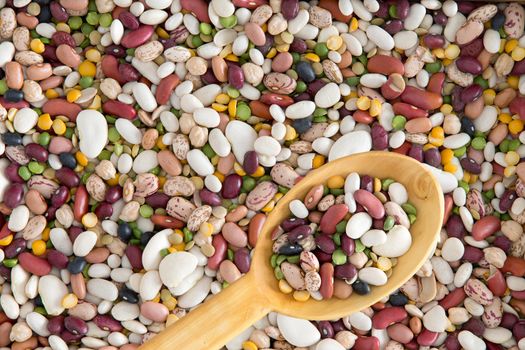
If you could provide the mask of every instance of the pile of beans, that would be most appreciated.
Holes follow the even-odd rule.
[[[320,331],[310,322],[273,314],[255,326],[267,332],[248,330],[229,344],[228,349],[290,349],[311,346],[339,349],[333,342],[318,339],[335,337],[343,348],[370,349],[428,346],[473,349],[523,348],[524,326],[525,224],[525,96],[525,66],[524,7],[515,3],[482,4],[469,2],[427,0],[411,4],[405,0],[139,0],[0,0],[0,287],[0,349],[134,349],[248,272],[259,231],[278,200],[310,170],[341,157],[374,149],[402,153],[423,162],[437,176],[445,196],[445,223],[435,255],[397,294],[345,320],[320,323]],[[401,310],[387,325],[371,322],[384,310]]]
[[[334,297],[341,299],[348,298],[354,290],[357,294],[365,295],[370,293],[370,286],[378,286],[386,284],[399,257],[405,254],[411,248],[412,238],[409,228],[416,220],[417,209],[408,202],[408,194],[405,187],[392,179],[381,179],[355,173],[350,173],[347,177],[335,176],[328,178],[326,186],[318,185],[311,188],[303,199],[295,199],[288,203],[292,216],[282,221],[272,234],[273,240],[271,263],[281,291],[288,294],[293,292],[293,298],[299,301],[306,301],[311,297],[317,300],[328,299]]]

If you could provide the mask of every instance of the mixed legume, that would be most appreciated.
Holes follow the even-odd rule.
[[[338,321],[313,323],[272,314],[231,342],[228,349],[293,349],[317,344],[317,350],[348,348],[362,349],[436,347],[475,349],[524,348],[524,281],[525,168],[524,164],[525,70],[524,8],[517,3],[481,4],[471,2],[344,0],[299,1],[295,0],[1,0],[0,5],[0,142],[1,245],[0,347],[8,349],[50,348],[134,349],[249,270],[250,254],[266,216],[282,196],[304,175],[328,161],[359,152],[383,149],[405,154],[425,163],[437,177],[445,194],[446,218],[436,253],[399,292],[368,309]]]
[[[398,257],[403,255],[411,248],[412,238],[409,228],[416,220],[417,209],[408,202],[408,194],[405,187],[392,179],[381,179],[355,173],[350,173],[347,177],[335,176],[329,177],[325,187],[321,184],[311,188],[303,199],[295,199],[290,202],[289,207],[292,216],[282,221],[272,234],[273,242],[271,263],[281,291],[288,294],[293,292],[293,298],[300,301],[305,301],[312,297],[318,300],[334,298],[347,299],[354,290],[357,294],[365,295],[370,293],[370,286],[378,286],[386,284]]]

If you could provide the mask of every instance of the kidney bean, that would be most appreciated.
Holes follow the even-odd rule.
[[[460,159],[460,163],[462,167],[462,168],[471,173],[477,175],[481,173],[481,165],[477,163],[474,159],[467,157]]]
[[[78,175],[72,169],[65,167],[60,168],[62,169],[56,170],[55,175],[58,180],[63,184],[69,188],[73,188],[78,186],[80,183],[80,179]]]
[[[361,177],[360,188],[369,192],[373,192],[373,184],[374,180],[371,176],[367,175]]]
[[[379,219],[383,218],[385,214],[385,210],[383,205],[380,200],[371,193],[364,190],[360,189],[354,192],[354,197],[355,201],[363,206],[372,218]]]
[[[63,269],[67,268],[68,261],[69,261],[66,255],[65,256],[62,252],[52,249],[51,249],[47,251],[47,259],[50,264],[55,267],[59,269]]]
[[[3,196],[4,200],[4,204],[9,208],[13,209],[17,207],[17,206],[21,204],[24,196],[24,186],[20,183],[11,183],[6,189]]]
[[[6,168],[5,167],[4,174],[8,180],[12,183],[25,183],[25,181],[19,176],[18,171],[20,167],[20,165],[16,163],[12,162]]]
[[[399,323],[391,325],[387,329],[387,333],[391,339],[396,341],[402,344],[405,344],[411,341],[414,337],[414,335],[408,326],[405,325],[400,323]]]
[[[295,228],[288,233],[288,241],[291,243],[296,243],[301,240],[311,235],[312,234],[312,230],[310,226],[308,225],[302,225]]]
[[[488,287],[494,295],[495,296],[502,296],[506,293],[507,286],[505,278],[501,272],[501,271],[496,268],[492,269],[491,267],[491,274],[487,279],[487,285]]]
[[[466,104],[476,100],[480,97],[483,91],[482,87],[480,85],[476,84],[472,84],[461,91],[461,101]]]
[[[246,273],[249,271],[250,265],[250,251],[246,248],[241,248],[234,252],[234,262],[237,267],[241,273]]]
[[[290,20],[294,19],[297,15],[299,11],[299,4],[298,0],[282,0],[281,7],[281,12],[284,18],[289,21]]]
[[[221,205],[222,201],[220,197],[217,193],[212,192],[209,190],[205,188],[203,188],[203,189],[199,191],[199,196],[203,203],[206,204],[213,206],[217,206]]]
[[[17,257],[25,248],[26,246],[26,242],[25,240],[21,238],[17,238],[12,241],[8,246],[4,248],[4,251],[5,257],[9,259]]]
[[[504,312],[502,316],[502,319],[500,325],[501,327],[506,328],[510,330],[512,330],[514,325],[519,321],[519,318],[515,315],[511,313],[507,312]]]
[[[318,79],[308,84],[307,91],[307,93],[313,98],[318,91],[327,84],[327,83],[322,80]]]
[[[156,225],[165,228],[170,228],[174,229],[179,228],[179,229],[184,227],[185,223],[179,220],[167,215],[153,214],[150,219]]]
[[[408,157],[409,156],[420,162],[423,162],[424,157],[423,153],[423,149],[422,145],[416,144],[412,144],[408,153]]]
[[[445,43],[445,39],[442,35],[434,34],[426,34],[424,38],[424,42],[427,47],[431,49],[435,49],[443,47]]]
[[[300,38],[294,37],[294,39],[293,41],[290,45],[289,51],[292,52],[300,53],[301,54],[305,52],[306,52],[307,48],[308,48],[306,42]]]
[[[507,258],[505,261],[504,266],[500,269],[502,273],[510,273],[515,276],[524,276],[525,274],[525,260],[521,258],[516,257],[509,255],[511,256],[507,256]]]
[[[217,270],[221,262],[226,258],[227,250],[227,241],[223,238],[222,234],[213,235],[212,244],[215,249],[215,253],[208,259],[207,266],[213,270]]]
[[[236,174],[230,174],[224,180],[221,193],[223,198],[227,199],[231,199],[236,198],[239,194],[241,189],[242,183],[242,177]]]
[[[427,90],[434,93],[439,94],[441,95],[446,75],[442,72],[437,72],[439,73],[432,74],[429,80],[429,82],[427,86]]]
[[[81,221],[83,215],[88,212],[89,199],[89,195],[85,187],[86,186],[80,185],[77,189],[75,196],[73,209],[74,217],[77,221]]]
[[[332,254],[335,250],[336,246],[333,240],[332,240],[330,236],[326,235],[320,235],[315,238],[315,240],[316,244],[319,249],[324,252],[328,254]]]
[[[262,213],[258,213],[253,217],[251,218],[248,230],[248,241],[251,247],[255,247],[257,243],[260,233],[266,220],[266,216]]]
[[[426,329],[423,329],[423,330],[418,336],[416,340],[419,345],[422,346],[431,346],[437,339],[439,335],[440,334],[436,332],[432,332]]]
[[[158,192],[155,193],[145,198],[146,203],[151,206],[155,209],[160,208],[165,208],[170,198],[169,196],[164,193]],[[118,187],[119,191],[118,194],[120,195],[121,191],[121,187]]]
[[[465,55],[461,55],[456,61],[456,65],[459,70],[463,72],[472,74],[477,75],[481,73],[482,71],[482,67],[480,63],[475,57]]]
[[[350,281],[354,279],[357,275],[357,270],[355,266],[348,262],[346,264],[340,265],[335,266],[334,271],[334,276],[337,278],[346,280]]]
[[[425,163],[438,168],[441,163],[441,155],[438,149],[436,148],[430,148],[426,150],[425,150],[423,154],[424,160]]]
[[[456,288],[447,295],[444,298],[439,301],[439,305],[440,305],[446,310],[461,304],[466,297],[466,294],[463,288]]]
[[[372,318],[372,322],[373,328],[378,329],[386,329],[390,325],[394,323],[400,322],[405,319],[408,315],[406,311],[403,307],[388,307],[374,314]]]
[[[98,315],[94,317],[92,321],[100,328],[106,331],[115,332],[120,332],[123,328],[120,322],[119,322],[112,317],[108,315]]]
[[[402,30],[403,30],[403,23],[401,20],[397,19],[393,19],[386,22],[383,29],[389,33],[390,35],[394,35]]]
[[[318,259],[320,263],[331,262],[332,260],[332,255],[331,253],[327,253],[321,250],[316,250],[315,249],[314,254]]]
[[[460,350],[461,348],[461,346],[458,339],[456,334],[454,333],[449,333],[445,341],[445,345],[446,349],[451,350]]]
[[[154,27],[150,25],[141,25],[138,29],[128,32],[122,37],[121,41],[121,45],[127,48],[135,48],[147,42],[152,36],[154,31]]]
[[[375,150],[383,150],[387,149],[388,145],[388,134],[384,128],[378,123],[376,123],[372,126],[371,130],[372,142],[374,151]]]
[[[260,102],[265,103],[263,104],[270,105],[275,104],[280,106],[281,107],[285,108],[294,103],[294,99],[292,97],[285,95],[274,93],[265,93],[260,97]],[[247,153],[252,152],[254,151],[248,151]],[[340,115],[341,117],[341,113],[340,111]],[[246,153],[245,155],[246,158]]]
[[[64,325],[64,321],[65,317],[61,315],[59,315],[50,318],[48,324],[47,323],[47,328],[50,333],[55,335],[59,335],[65,329]]]
[[[64,320],[64,327],[70,332],[75,335],[79,335],[81,336],[87,334],[88,330],[88,327],[86,322],[81,319],[77,317],[71,316],[67,316]]]
[[[379,350],[380,348],[380,343],[378,338],[374,336],[367,337],[363,336],[359,336],[356,340],[353,348],[351,349],[360,350]]]
[[[69,189],[65,186],[60,186],[53,194],[51,198],[51,205],[54,207],[58,208],[65,204],[69,198]]]
[[[107,188],[105,196],[105,201],[111,204],[112,204],[118,201],[122,196],[122,187],[118,186],[111,186]],[[148,198],[152,196],[148,196],[147,198],[146,196],[146,201],[148,204],[153,206],[152,204],[148,202]],[[164,206],[161,207],[165,207],[165,204]]]
[[[317,323],[317,327],[319,331],[321,334],[321,338],[333,338],[335,334],[335,332],[330,322],[328,321],[320,321]]]
[[[319,227],[321,231],[326,234],[333,235],[336,231],[336,226],[345,216],[348,212],[348,206],[345,204],[335,204],[328,209],[325,213],[321,219]]]
[[[49,5],[49,7],[52,17],[58,21],[56,22],[65,22],[69,19],[69,15],[64,7],[61,6],[58,1],[51,1]]]
[[[467,330],[471,332],[477,336],[482,337],[485,327],[484,323],[478,318],[471,317],[467,322],[463,324],[462,328],[463,330]]]
[[[140,25],[140,23],[136,17],[131,13],[128,11],[123,11],[122,10],[118,16],[118,18],[127,29],[134,30],[138,29]]]
[[[349,256],[353,254],[355,250],[355,244],[354,240],[349,237],[345,234],[344,233],[341,237],[341,248],[346,255]]]
[[[48,275],[51,271],[51,266],[48,261],[42,258],[33,255],[33,254],[27,252],[23,252],[18,256],[19,262],[23,269],[37,276],[43,276]]]
[[[496,232],[500,230],[501,226],[500,219],[494,216],[485,216],[478,221],[474,223],[471,234],[474,239],[479,241],[484,239],[490,236]]]
[[[25,151],[27,156],[36,160],[40,162],[46,162],[48,157],[48,151],[42,146],[36,143],[30,143],[25,146]]]
[[[328,299],[332,297],[334,289],[333,279],[334,273],[334,266],[330,262],[326,262],[321,265],[320,269],[321,283],[320,290],[319,290],[321,294],[324,299]]]
[[[136,119],[137,114],[136,110],[130,105],[125,104],[119,101],[111,100],[107,100],[109,101],[104,102],[102,108],[105,113],[130,120]]]

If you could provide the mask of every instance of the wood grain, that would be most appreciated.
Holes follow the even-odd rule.
[[[312,320],[327,320],[339,318],[368,307],[396,290],[412,276],[421,266],[434,249],[441,226],[444,209],[444,199],[438,183],[431,173],[418,162],[411,158],[394,153],[380,152],[369,152],[354,155],[331,162],[316,170],[312,171],[288,192],[278,203],[267,219],[256,247],[250,271],[244,276],[221,292],[211,298],[141,347],[144,350],[212,350],[220,348],[238,334],[271,311],[275,311],[292,316]],[[297,302],[290,296],[281,293],[269,262],[272,255],[270,233],[284,219],[289,216],[288,204],[292,199],[304,197],[311,187],[320,183],[325,183],[330,176],[339,175],[345,176],[352,172],[383,178],[391,178],[405,185],[409,194],[409,200],[418,209],[417,222],[411,228],[413,242],[409,251],[398,259],[398,263],[386,285],[372,288],[372,292],[367,296],[353,295],[345,300],[333,299],[322,301]]]

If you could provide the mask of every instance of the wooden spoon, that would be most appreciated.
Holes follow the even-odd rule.
[[[438,182],[422,164],[411,158],[394,153],[382,152],[370,152],[353,155],[333,161],[311,172],[289,191],[278,203],[268,217],[259,237],[249,272],[238,280],[143,345],[142,350],[210,350],[219,349],[238,334],[273,310],[290,316],[312,320],[331,320],[340,318],[368,307],[393,292],[415,274],[434,249],[442,224],[444,212],[444,199]],[[270,263],[272,248],[271,231],[290,215],[289,204],[292,200],[298,198],[302,200],[311,187],[318,184],[324,184],[330,176],[339,175],[346,177],[351,171],[380,178],[391,178],[403,184],[407,189],[410,201],[417,209],[417,220],[410,230],[413,238],[412,245],[407,253],[399,258],[386,285],[373,287],[370,294],[363,296],[353,293],[350,298],[343,300],[333,298],[328,300],[318,301],[311,299],[305,302],[295,301],[292,296],[281,293]]]

